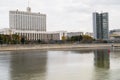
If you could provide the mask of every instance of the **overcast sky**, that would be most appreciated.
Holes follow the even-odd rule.
[[[57,31],[61,30],[72,31],[76,31],[91,32],[93,31],[92,20],[92,13],[96,11],[99,12],[108,12],[109,14],[109,29],[119,29],[120,27],[120,0],[30,0],[30,7],[32,8],[32,12],[38,12],[43,13],[47,15],[47,31]],[[9,26],[9,10],[15,10],[17,9],[21,11],[25,11],[27,6],[28,6],[28,1],[26,0],[0,0],[0,29],[3,28],[8,28]]]

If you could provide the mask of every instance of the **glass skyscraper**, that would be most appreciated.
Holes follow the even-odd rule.
[[[100,13],[94,12],[93,15],[93,28],[94,34],[94,38],[98,40],[102,39],[103,40],[108,40],[109,36],[108,38],[109,33],[109,29],[108,25],[109,27],[108,22],[108,13]]]

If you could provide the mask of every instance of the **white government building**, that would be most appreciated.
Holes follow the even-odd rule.
[[[66,31],[58,31],[50,32],[46,31],[46,15],[44,14],[39,13],[35,13],[31,12],[31,8],[29,7],[27,7],[27,11],[21,11],[17,10],[15,11],[9,11],[9,27],[11,28],[2,29],[0,30],[0,34],[4,34],[8,35],[13,34],[17,34],[22,37],[25,37],[27,41],[28,40],[42,40],[46,41],[53,40],[62,40],[62,36],[66,36]]]
[[[19,10],[13,11],[9,11],[9,23],[10,29],[23,30],[38,31],[46,31],[46,15],[45,14],[37,13],[33,13],[31,12],[31,8],[29,7],[27,7],[27,12],[25,11],[17,11]]]

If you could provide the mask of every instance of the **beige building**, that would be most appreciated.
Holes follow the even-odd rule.
[[[69,37],[69,38],[73,36],[79,36],[85,34],[82,32],[67,32],[67,37]]]
[[[110,34],[109,38],[110,36],[110,40],[120,40],[120,29],[113,29],[115,30],[110,30],[109,36]]]

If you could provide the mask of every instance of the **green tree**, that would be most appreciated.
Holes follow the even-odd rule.
[[[16,34],[13,34],[12,37],[12,42],[13,44],[17,44],[20,43],[20,36]]]
[[[39,38],[38,41],[39,44],[42,42]]]
[[[83,35],[83,38],[81,42],[86,43],[90,43],[94,40],[91,36],[85,35]]]
[[[0,44],[3,44],[3,37],[0,33]]]
[[[77,36],[73,36],[71,37],[71,41],[81,41],[83,38],[83,36],[81,35]]]
[[[21,39],[21,43],[24,44],[25,44],[25,38],[23,36]]]

